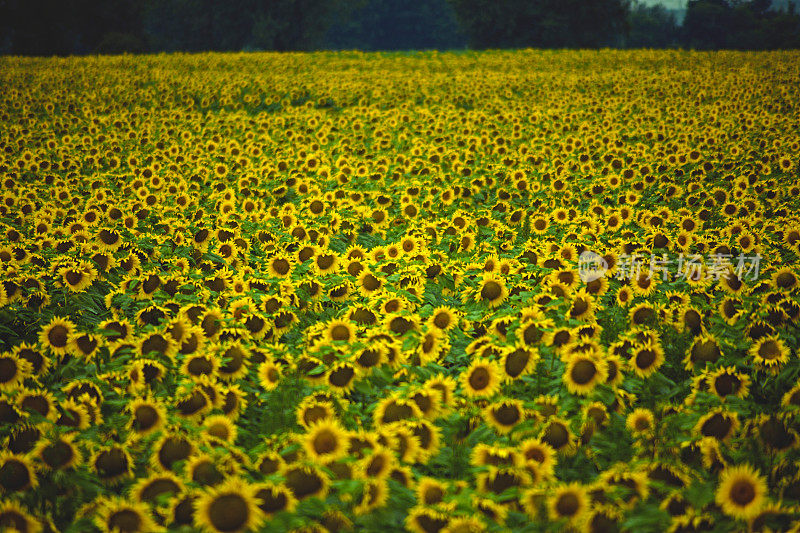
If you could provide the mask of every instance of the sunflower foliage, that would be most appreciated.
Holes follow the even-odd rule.
[[[800,288],[799,58],[796,52],[746,53],[661,51],[520,51],[449,53],[208,54],[0,60],[0,385],[0,524],[24,531],[692,531],[789,531],[800,522]],[[603,267],[586,277],[586,256]]]

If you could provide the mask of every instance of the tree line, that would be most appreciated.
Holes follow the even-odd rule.
[[[522,48],[677,47],[696,49],[767,49],[800,48],[800,16],[793,1],[774,7],[771,0],[689,0],[681,21],[679,14],[660,5],[646,5],[636,0],[413,0],[141,0],[0,0],[0,53],[28,55],[57,55],[128,52],[188,51],[356,49],[369,50]]]

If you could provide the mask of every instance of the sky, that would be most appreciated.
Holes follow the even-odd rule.
[[[643,0],[643,3],[648,5],[661,4],[668,8],[673,9],[684,9],[686,5],[687,1],[685,0]]]

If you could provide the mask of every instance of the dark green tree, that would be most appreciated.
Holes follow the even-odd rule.
[[[667,9],[662,4],[650,5],[637,2],[631,6],[625,39],[625,46],[632,48],[665,48],[674,47],[679,44],[679,27],[675,14]]]
[[[413,2],[402,0],[366,0],[361,7],[353,11],[347,19],[332,26],[328,32],[325,41],[326,47],[338,49],[386,50],[431,49],[444,49],[463,48],[466,44],[466,38],[459,26],[452,7],[446,0],[420,0]]]
[[[731,49],[754,50],[788,48],[800,47],[800,17],[795,13],[793,3],[788,11],[780,11],[772,8],[771,0],[736,1],[720,0],[691,0],[687,6],[687,11],[682,30],[684,47],[698,49]]]
[[[627,0],[450,0],[453,5],[472,46],[476,48],[531,47],[566,48],[593,48],[618,44],[624,31],[628,12]]]

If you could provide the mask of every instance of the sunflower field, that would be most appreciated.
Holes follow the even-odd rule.
[[[0,59],[0,529],[25,532],[284,531],[480,532],[521,531],[800,531],[800,52],[518,51],[444,53],[260,53]]]

